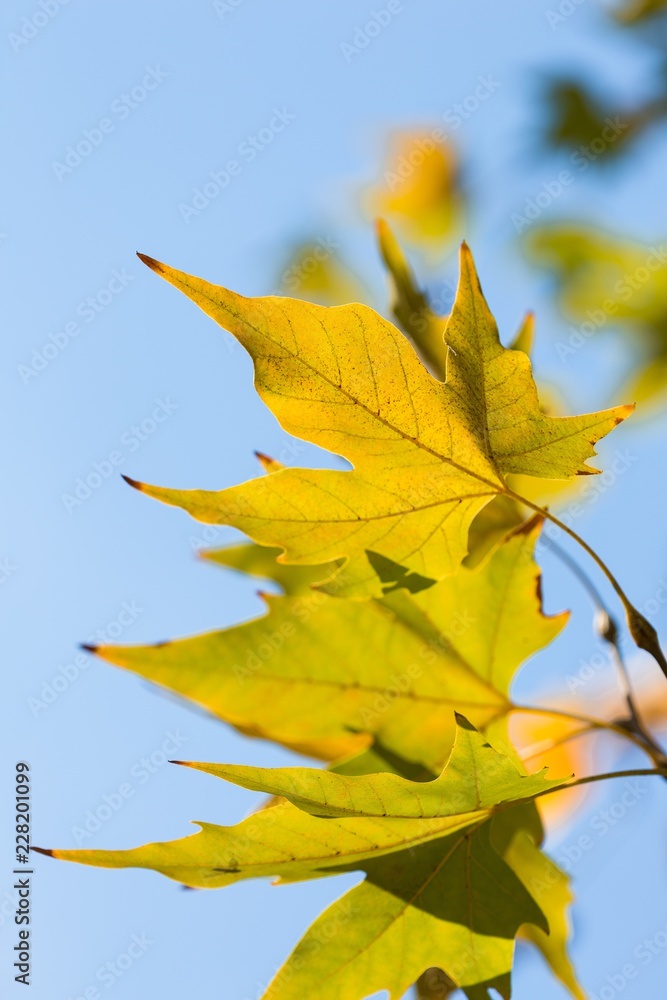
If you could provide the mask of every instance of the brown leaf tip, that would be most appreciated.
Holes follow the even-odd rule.
[[[545,520],[545,515],[541,513],[536,512],[516,527],[515,527],[511,533],[514,536],[526,535],[529,536],[541,526]]]
[[[31,846],[30,851],[38,853],[47,856],[52,857],[56,857],[56,853],[54,850],[41,848],[36,846]]]
[[[634,412],[636,408],[636,404],[634,402],[629,404],[625,404],[618,408],[624,412],[615,419],[615,426],[620,423],[628,417]]]
[[[139,259],[152,270],[159,274],[165,273],[162,263],[149,256],[138,252],[136,254]]]
[[[79,648],[94,655],[100,647],[90,644],[85,643],[81,643]]]
[[[139,481],[133,479],[125,474],[121,474],[122,478],[127,484],[141,492],[144,488],[144,484]]]

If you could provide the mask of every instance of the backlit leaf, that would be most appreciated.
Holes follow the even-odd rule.
[[[466,554],[468,529],[475,515],[496,495],[510,493],[504,478],[509,472],[548,478],[563,478],[595,472],[586,462],[595,453],[592,445],[632,411],[628,406],[577,417],[547,417],[540,408],[529,360],[525,353],[502,348],[496,326],[481,292],[470,253],[464,245],[457,298],[444,335],[449,349],[446,385],[431,378],[401,333],[371,310],[361,305],[325,308],[287,299],[247,299],[144,257],[152,268],[183,291],[234,334],[255,359],[255,386],[287,431],[344,456],[356,467],[351,471],[287,469],[221,492],[172,490],[133,482],[136,487],[168,503],[181,506],[201,521],[235,526],[263,545],[283,547],[285,562],[310,565],[344,559],[345,566],[326,582],[328,591],[350,597],[380,596],[383,587],[367,556],[372,551],[425,578],[438,580],[456,570]]]
[[[371,816],[391,818],[422,818],[456,815],[490,807],[499,800],[506,802],[528,798],[563,782],[547,780],[542,770],[530,776],[520,774],[509,759],[497,753],[463,717],[459,717],[455,744],[446,766],[440,777],[428,782],[417,782],[389,773],[350,776],[332,772],[297,767],[268,769],[241,765],[225,765],[188,762],[189,766],[249,789],[283,797],[314,816]]]
[[[441,768],[452,745],[452,709],[464,712],[479,729],[505,717],[510,706],[509,685],[519,665],[555,638],[568,616],[545,617],[542,612],[539,591],[539,570],[531,558],[541,523],[536,518],[510,535],[485,564],[474,570],[461,569],[457,575],[418,593],[395,592],[370,602],[343,601],[318,591],[265,597],[269,610],[266,617],[226,630],[153,646],[101,646],[96,651],[101,657],[188,698],[245,733],[273,740],[326,761],[357,752],[376,738],[388,751],[435,771]]]
[[[294,1000],[308,994],[315,982],[320,1000],[357,1000],[383,988],[398,1000],[428,967],[441,966],[471,1000],[486,998],[491,987],[508,999],[515,937],[522,924],[533,923],[546,934],[550,927],[534,897],[491,843],[491,819],[514,800],[535,795],[559,785],[541,774],[525,777],[460,717],[454,751],[440,778],[430,783],[414,783],[387,774],[344,779],[318,771],[319,777],[358,784],[352,800],[368,810],[366,815],[324,818],[312,816],[292,804],[280,804],[251,816],[236,827],[203,826],[201,833],[170,843],[152,844],[130,851],[48,851],[61,859],[105,867],[141,867],[153,869],[188,885],[216,888],[250,877],[276,876],[283,882],[362,869],[367,878],[320,915],[267,989],[263,1000]],[[373,783],[381,782],[382,815],[372,809]],[[335,936],[335,947],[322,948],[322,942]]]

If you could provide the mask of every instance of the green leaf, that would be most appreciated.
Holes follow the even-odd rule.
[[[195,702],[244,733],[273,740],[309,755],[329,761],[358,752],[377,738],[386,750],[438,773],[452,748],[452,710],[463,711],[479,729],[505,717],[510,707],[509,685],[519,665],[554,639],[567,621],[567,615],[545,617],[539,596],[539,570],[532,558],[541,523],[535,518],[509,536],[486,563],[417,593],[395,592],[376,602],[341,601],[318,591],[287,597],[264,596],[269,610],[267,616],[227,630],[151,646],[98,646],[96,654]]]
[[[289,565],[276,561],[282,550],[267,548],[251,543],[245,543],[212,550],[204,550],[200,554],[203,559],[254,577],[273,581],[280,585],[284,593],[292,596],[311,593],[312,584],[335,571],[337,565],[333,563],[323,566],[297,566]]]
[[[230,828],[203,825],[200,834],[169,843],[149,845],[130,851],[47,851],[60,859],[111,868],[148,867],[188,885],[214,888],[252,877],[277,876],[283,882],[358,870],[366,872],[366,880],[335,903],[316,920],[265,993],[265,1000],[293,1000],[308,994],[316,981],[320,1000],[355,999],[385,988],[395,1000],[430,966],[441,966],[472,1000],[485,997],[492,987],[509,998],[514,939],[521,925],[531,922],[547,934],[548,922],[534,898],[491,843],[491,818],[508,805],[562,785],[568,779],[549,781],[543,773],[524,777],[465,720],[459,717],[454,751],[440,778],[430,783],[411,782],[388,775],[347,777],[315,772],[319,780],[333,779],[333,797],[329,800],[330,788],[322,786],[321,798],[334,810],[346,787],[357,814],[319,818],[289,803],[277,804]],[[300,779],[310,798],[318,786],[300,774]],[[322,942],[331,939],[334,927],[335,947],[323,949]],[[382,813],[373,805],[374,791],[380,796]],[[238,781],[238,770],[224,775]]]
[[[536,925],[526,925],[520,933],[538,948],[554,973],[576,1000],[586,1000],[586,996],[578,982],[567,949],[571,931],[568,916],[573,897],[570,889],[568,876],[549,858],[539,848],[526,830],[519,829],[502,856],[521,880],[545,914],[549,925],[549,934]]]
[[[341,779],[359,783],[361,796],[365,784],[373,777],[377,780],[393,778],[401,784],[396,786],[396,815],[361,814],[327,817],[315,816],[287,802],[253,814],[234,828],[202,823],[198,834],[165,844],[150,844],[128,851],[46,851],[61,859],[103,867],[141,867],[153,869],[192,887],[218,888],[247,878],[277,876],[284,882],[334,873],[347,865],[350,871],[368,859],[411,848],[484,823],[502,806],[564,785],[570,778],[548,780],[543,770],[532,776],[522,776],[509,759],[492,748],[467,720],[459,716],[454,750],[440,777],[431,782],[411,782],[388,774]],[[430,798],[439,803],[430,816],[414,811],[398,815],[412,797],[427,794],[429,785],[436,787]],[[469,775],[476,773],[484,794],[469,796]],[[454,798],[449,808],[439,793],[443,781]],[[338,778],[329,772],[313,771],[314,778]],[[492,788],[493,775],[501,775],[495,795]]]
[[[567,953],[571,931],[568,915],[573,900],[568,877],[539,847],[543,837],[542,825],[535,801],[520,803],[495,815],[492,822],[492,844],[520,879],[543,911],[549,923],[549,934],[534,925],[525,924],[518,934],[539,950],[550,967],[576,1000],[586,1000]],[[329,770],[339,774],[358,775],[385,772],[411,778],[415,781],[433,780],[435,776],[390,753],[377,742],[370,749],[354,757],[330,766]],[[445,1000],[458,988],[442,969],[432,968],[421,975],[415,986],[417,1000]],[[270,802],[284,801],[275,797]]]
[[[186,762],[189,766],[249,789],[283,797],[302,809],[316,816],[372,816],[388,818],[426,818],[457,815],[491,807],[499,801],[507,802],[526,799],[543,792],[547,787],[558,787],[566,779],[546,780],[546,769],[529,776],[521,774],[509,759],[497,753],[477,730],[463,716],[458,716],[456,740],[450,757],[440,776],[431,782],[417,782],[389,773],[352,776],[300,767],[268,769],[249,766]]]
[[[486,1000],[492,987],[507,999],[511,994],[510,981],[515,937],[520,926],[533,921],[545,932],[549,929],[541,910],[508,865],[497,854],[490,843],[488,823],[472,832],[458,833],[411,851],[399,852],[366,864],[367,879],[323,912],[300,941],[263,996],[263,1000],[297,1000],[311,994],[315,983],[319,1000],[354,1000],[388,989],[391,1000],[399,1000],[422,972],[434,965],[445,966],[449,975],[471,1000]]]

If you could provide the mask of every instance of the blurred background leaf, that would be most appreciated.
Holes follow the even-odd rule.
[[[339,255],[340,242],[338,238],[328,234],[298,244],[288,253],[283,267],[278,276],[278,285],[276,293],[315,302],[324,305],[336,305],[354,301],[368,301],[369,294],[350,267],[345,264]]]
[[[661,402],[667,389],[667,245],[657,241],[651,245],[644,245],[634,240],[621,238],[577,223],[554,223],[534,229],[526,238],[527,253],[532,261],[547,270],[553,277],[559,305],[565,317],[579,327],[578,337],[560,345],[561,358],[573,353],[588,339],[603,336],[612,330],[620,332],[627,350],[628,360],[620,377],[619,397],[631,399],[640,403]]]
[[[667,8],[667,0],[626,0],[622,2],[614,9],[614,15],[619,22],[626,24],[634,24],[651,18],[655,15],[664,12]]]
[[[363,205],[370,218],[385,217],[396,229],[402,239],[410,245],[420,250],[430,262],[436,261],[463,236],[465,200],[461,184],[458,155],[453,143],[442,128],[435,127],[430,130],[409,130],[391,133],[387,140],[381,177],[363,193]]]

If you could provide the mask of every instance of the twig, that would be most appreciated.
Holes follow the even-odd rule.
[[[603,641],[611,647],[613,660],[616,666],[618,680],[628,711],[627,719],[618,720],[617,724],[638,736],[651,752],[651,756],[658,767],[667,767],[667,756],[646,725],[642,718],[633,694],[631,681],[621,648],[618,625],[599,592],[586,573],[570,555],[551,539],[545,538],[546,543],[560,560],[566,565],[588,593],[592,600],[597,612],[594,622],[595,630]]]
[[[556,787],[548,788],[535,794],[532,798],[538,798],[562,790],[599,781],[607,780],[615,778],[624,778],[638,776],[659,776],[667,779],[667,771],[658,768],[650,769],[635,768],[621,771],[604,773],[577,778]]]
[[[630,601],[617,579],[602,559],[588,543],[571,528],[548,510],[516,493],[510,489],[506,489],[504,494],[533,510],[552,522],[581,546],[600,568],[617,594],[625,609],[629,630],[637,646],[652,655],[667,677],[667,660],[661,648],[656,630],[645,617]]]

